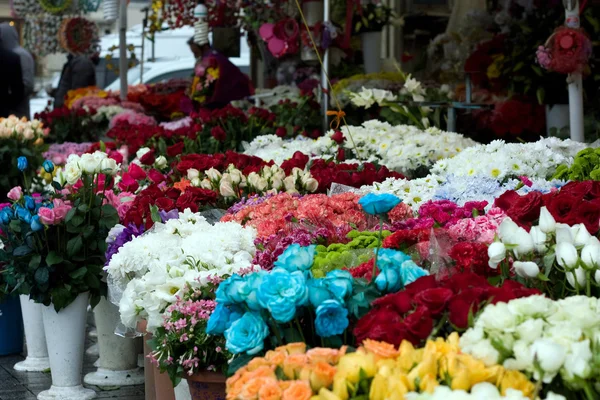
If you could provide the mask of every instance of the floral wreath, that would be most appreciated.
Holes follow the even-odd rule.
[[[538,63],[547,70],[564,74],[569,74],[582,71],[587,64],[592,52],[592,45],[591,41],[583,29],[579,29],[564,27],[559,27],[547,41],[544,46],[540,46],[536,53]]]
[[[83,54],[88,53],[92,50],[94,43],[98,41],[98,30],[96,24],[91,21],[81,17],[72,17],[64,20],[60,27],[58,35],[60,45],[66,50],[73,54]]]
[[[58,39],[58,33],[63,20],[62,17],[46,13],[40,13],[31,18],[25,19],[25,44],[23,46],[38,56],[45,56],[49,54],[62,52]]]
[[[196,0],[170,0],[165,2],[162,8],[163,14],[163,18],[171,29],[178,28],[188,25],[191,26],[194,22],[194,9],[196,5]]]
[[[73,0],[39,0],[40,6],[47,12],[53,14],[59,14],[63,13],[68,10],[71,6]]]
[[[38,14],[42,12],[42,8],[37,0],[11,0],[10,3],[11,11],[14,17],[18,17],[22,18],[28,15]]]

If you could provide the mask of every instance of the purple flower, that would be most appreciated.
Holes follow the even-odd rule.
[[[123,229],[119,235],[115,238],[113,242],[109,243],[107,250],[105,254],[106,261],[105,265],[108,265],[111,259],[119,250],[124,244],[130,241],[134,238],[142,234],[145,230],[143,225],[139,226],[139,227],[134,224],[130,224]]]
[[[174,209],[167,212],[163,211],[165,210],[161,210],[160,209],[159,214],[163,223],[164,223],[169,220],[174,219],[178,219],[179,217],[179,213],[177,209]]]

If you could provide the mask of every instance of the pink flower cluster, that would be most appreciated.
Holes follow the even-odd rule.
[[[464,241],[486,243],[492,243],[498,227],[506,215],[500,208],[491,208],[486,215],[479,216],[472,218],[467,218],[459,220],[448,228],[448,233],[455,242]]]
[[[140,125],[155,126],[156,122],[154,118],[150,116],[139,113],[132,110],[127,110],[115,116],[111,121],[109,125],[112,129],[115,125],[127,123],[131,125]]]
[[[334,226],[354,225],[355,229],[363,230],[368,228],[367,219],[358,202],[361,196],[351,193],[345,193],[329,197],[323,194],[308,195],[300,198],[286,193],[281,193],[257,205],[249,205],[234,214],[224,215],[222,222],[233,221],[257,228],[259,238],[267,237],[274,234],[283,229],[289,221],[302,221],[309,224],[313,222],[327,220]]]
[[[89,96],[85,96],[78,99],[73,102],[70,109],[77,110],[86,107],[89,109],[97,110],[99,107],[106,106],[118,105],[119,101],[115,98],[107,97],[108,98],[103,98],[93,95]]]
[[[44,158],[52,161],[56,165],[60,166],[65,164],[67,160],[68,156],[72,154],[81,155],[85,153],[90,149],[91,143],[78,143],[66,142],[61,144],[52,144],[45,153],[42,154]]]
[[[135,194],[128,192],[122,192],[115,194],[113,190],[108,190],[104,192],[105,198],[105,204],[107,203],[114,207],[117,211],[121,222],[130,208],[132,206],[136,196]]]
[[[54,199],[53,202],[54,208],[42,207],[38,210],[38,215],[41,223],[45,225],[56,225],[62,222],[65,218],[67,214],[72,207],[69,201],[65,201],[58,199]]]

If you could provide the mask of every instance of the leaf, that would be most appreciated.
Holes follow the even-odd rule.
[[[80,226],[84,221],[84,217],[80,215],[74,215],[70,221],[71,224],[76,227]]]
[[[239,355],[230,362],[229,365],[227,373],[228,376],[234,375],[236,371],[244,366],[250,362],[254,357],[258,357],[261,355],[254,355],[254,356],[246,354],[243,354]]]
[[[158,211],[158,207],[155,205],[153,205],[150,207],[151,211],[151,218],[154,223],[158,223],[162,222],[162,219]]]
[[[36,269],[39,265],[41,261],[41,256],[37,254],[31,257],[29,264],[29,268],[32,270]]]
[[[41,267],[36,270],[36,271],[34,275],[34,278],[37,283],[41,285],[48,283],[49,277],[49,269],[45,267]]]
[[[293,328],[287,328],[283,330],[283,335],[287,343],[291,343],[302,342],[302,336],[300,332],[297,329]]]
[[[81,204],[77,207],[78,211],[79,211],[84,213],[88,211],[89,209],[88,205],[86,204]]]
[[[12,220],[9,225],[9,228],[13,231],[19,233],[21,232],[21,224],[19,220]]]
[[[100,288],[100,281],[96,275],[92,274],[87,274],[84,279],[87,286],[91,288],[92,289],[96,289]]]
[[[539,272],[537,278],[542,281],[547,282],[549,281],[549,278],[544,274],[540,272],[540,274]]]
[[[32,250],[29,246],[25,245],[23,245],[14,249],[13,253],[13,257],[19,257],[27,255],[31,253],[33,251]]]
[[[537,99],[539,104],[544,104],[545,94],[545,90],[543,87],[539,87],[536,92]]]
[[[94,232],[96,227],[89,225],[85,227],[82,233],[84,238],[86,239],[90,237]]]
[[[65,220],[67,222],[69,222],[74,216],[77,210],[76,208],[71,208],[66,215]]]
[[[77,269],[69,274],[69,275],[72,279],[77,280],[82,278],[85,276],[87,272],[87,268],[85,267],[81,267]]]
[[[72,257],[80,251],[83,245],[82,237],[78,235],[67,242],[67,253],[68,257]]]
[[[51,183],[51,185],[56,191],[60,191],[62,190],[62,186],[57,182],[53,180]]]

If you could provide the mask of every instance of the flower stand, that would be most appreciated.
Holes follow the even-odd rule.
[[[82,293],[67,307],[57,312],[52,305],[43,307],[42,314],[50,362],[52,381],[51,389],[42,392],[37,396],[38,400],[88,400],[97,397],[94,391],[83,387],[81,378],[83,362],[86,320],[86,310],[88,303],[89,293]]]
[[[23,349],[23,329],[21,321],[21,312],[19,300],[16,296],[8,296],[0,305],[0,356],[6,355],[17,354],[21,353]]]
[[[14,369],[18,371],[33,372],[38,372],[46,370],[50,368],[48,353],[42,316],[42,310],[43,306],[34,302],[26,295],[20,295],[19,297],[25,332],[27,355],[26,359],[14,365]]]
[[[201,371],[203,372],[198,372],[191,376],[186,378],[188,383],[192,400],[226,400],[225,387],[226,378],[223,374],[207,371]]]
[[[366,32],[361,34],[362,47],[364,62],[365,73],[368,74],[373,73],[377,73],[381,71],[381,56],[382,34],[381,30],[374,32]]]
[[[175,400],[174,388],[167,374],[161,374],[157,367],[153,365],[147,357],[145,357],[144,371],[145,377],[145,400]],[[138,331],[146,333],[143,340],[144,342],[144,354],[147,355],[152,351],[146,342],[151,339],[151,335],[146,332],[146,321],[139,323]]]
[[[102,298],[99,304],[95,307],[94,311],[98,334],[99,362],[98,371],[89,373],[83,378],[86,384],[102,387],[115,387],[122,386],[139,385],[144,383],[144,375],[137,366],[138,356],[135,340],[129,338],[125,338],[115,335],[114,330],[119,322],[119,312],[117,306]]]

